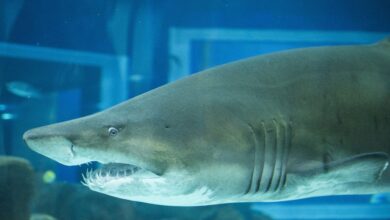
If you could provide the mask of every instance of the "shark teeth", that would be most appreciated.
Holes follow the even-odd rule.
[[[109,163],[111,164],[104,165],[100,168],[96,170],[88,169],[87,170],[85,174],[86,175],[82,174],[82,179],[81,183],[86,186],[90,188],[103,186],[106,183],[111,181],[130,177],[141,169],[141,168],[131,165],[127,164],[123,164]]]

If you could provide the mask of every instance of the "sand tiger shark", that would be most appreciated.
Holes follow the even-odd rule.
[[[163,205],[182,206],[192,206],[240,202],[279,201],[329,195],[366,194],[390,192],[390,172],[388,168],[390,151],[390,38],[371,45],[331,46],[290,50],[250,58],[209,69],[147,92],[103,111],[81,118],[33,129],[26,132],[23,137],[29,147],[39,153],[66,165],[76,165],[96,161],[103,166],[85,173],[83,183],[94,191],[125,199]]]

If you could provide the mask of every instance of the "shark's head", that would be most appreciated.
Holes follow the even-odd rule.
[[[230,202],[230,198],[244,193],[248,186],[253,166],[253,161],[247,157],[251,154],[251,149],[244,147],[242,142],[243,134],[235,132],[236,127],[225,123],[238,121],[221,111],[210,106],[205,108],[197,102],[201,100],[181,99],[174,96],[167,96],[166,91],[162,90],[143,95],[98,113],[78,119],[37,128],[27,131],[23,137],[28,146],[35,151],[61,163],[67,165],[77,165],[96,161],[102,164],[98,169],[85,173],[83,183],[93,190],[120,198],[150,203],[169,205],[201,205],[225,202]]]

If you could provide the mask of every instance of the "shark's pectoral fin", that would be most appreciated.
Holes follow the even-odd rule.
[[[311,168],[290,173],[287,178],[288,178],[287,185],[293,186],[295,192],[306,193],[316,195],[340,194],[363,193],[360,188],[367,186],[374,185],[381,177],[384,172],[388,167],[389,163],[389,154],[380,152],[361,154],[341,160],[326,162],[322,164]]]
[[[335,178],[343,182],[375,182],[380,179],[383,173],[387,169],[389,162],[389,155],[385,153],[379,152],[375,152],[373,153],[369,153],[356,155],[342,160],[331,161],[329,162],[323,163],[323,165],[307,171],[302,174],[306,176],[322,175]]]

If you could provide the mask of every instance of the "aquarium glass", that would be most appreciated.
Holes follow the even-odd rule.
[[[66,166],[29,149],[23,139],[23,133],[32,128],[77,118],[98,112],[161,86],[180,80],[200,71],[244,58],[291,49],[324,46],[372,44],[390,35],[390,0],[290,0],[69,0],[0,0],[0,219],[9,220],[16,219],[102,220],[117,219],[129,220],[164,219],[206,220],[315,219],[390,219],[390,194],[331,196],[296,200],[292,201],[239,203],[192,207],[160,206],[121,199],[92,191],[80,183],[83,175],[91,168],[101,166],[97,163],[74,166]],[[226,175],[234,176],[231,170],[226,170]]]

